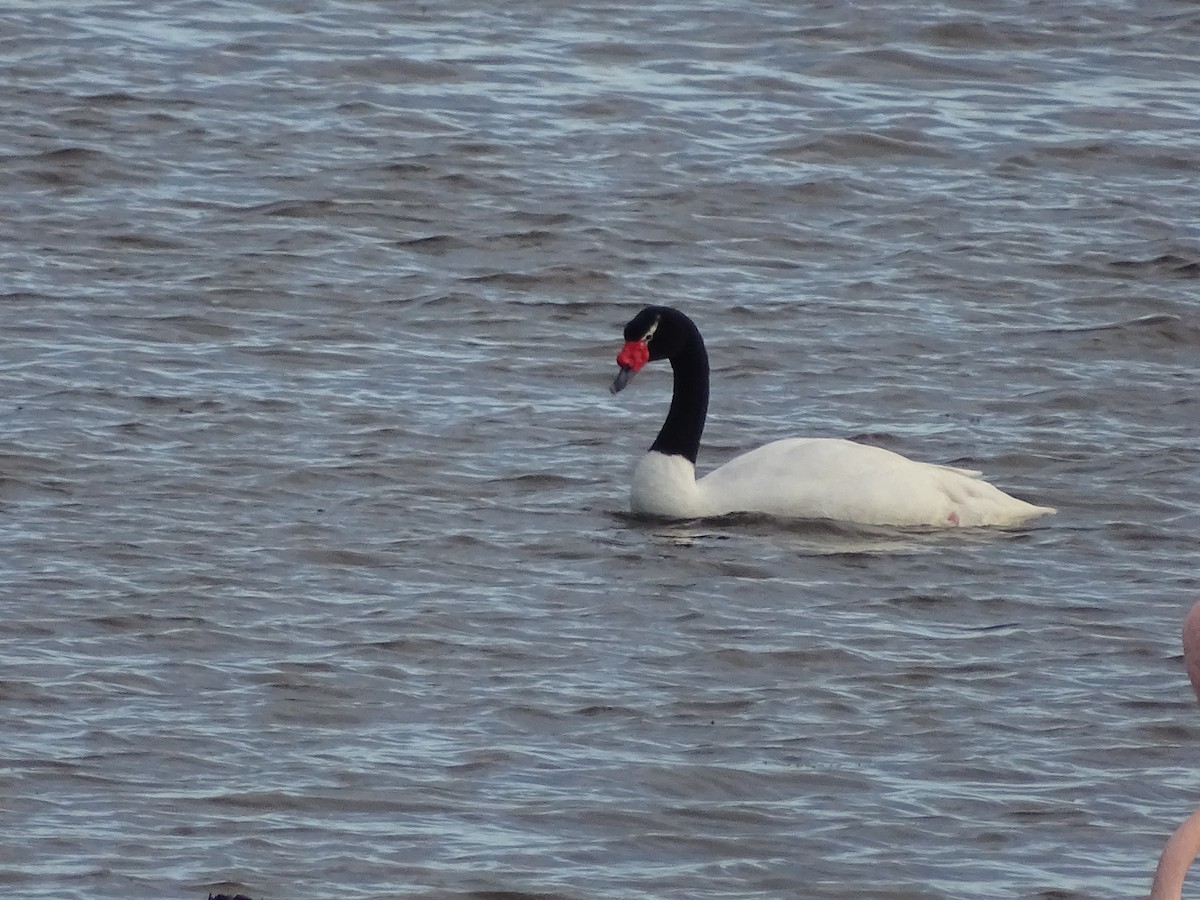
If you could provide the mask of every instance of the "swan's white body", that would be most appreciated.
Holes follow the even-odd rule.
[[[914,461],[887,450],[840,439],[798,438],[776,441],[740,455],[697,481],[693,464],[683,456],[649,452],[634,470],[630,504],[633,512],[673,518],[716,516],[734,512],[756,512],[785,517],[825,519],[869,525],[950,527],[959,526],[1014,525],[1055,510],[1016,499],[980,479],[974,471]]]

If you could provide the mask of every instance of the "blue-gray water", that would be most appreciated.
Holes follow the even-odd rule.
[[[1200,715],[1179,662],[1178,623],[1198,591],[1200,274],[1200,12],[1190,3],[1033,2],[416,4],[371,0],[8,2],[0,11],[0,611],[0,891],[35,900],[196,897],[220,891],[270,900],[484,897],[1112,898],[1144,895],[1163,839],[1200,799]],[[713,356],[714,386],[701,470],[773,437],[854,436],[922,458],[982,468],[996,485],[1061,511],[1025,530],[921,534],[745,519],[661,526],[625,516],[628,477],[667,408],[669,369],[650,368],[619,398],[608,395],[622,325],[646,302],[671,302],[698,320]]]

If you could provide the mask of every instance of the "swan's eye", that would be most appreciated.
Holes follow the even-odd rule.
[[[647,330],[641,339],[643,343],[648,343],[654,335],[660,321],[656,318]]]

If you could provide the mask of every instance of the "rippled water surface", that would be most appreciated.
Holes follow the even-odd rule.
[[[269,898],[517,897],[1108,898],[1144,895],[1163,839],[1200,799],[1200,716],[1179,660],[1178,625],[1197,592],[1199,543],[1200,13],[1192,3],[1019,3],[403,3],[377,0],[6,3],[0,13],[0,204],[0,534],[1,887],[24,899],[205,897],[209,891]],[[623,324],[648,301],[679,305],[702,326],[714,361],[714,387],[701,470],[772,437],[848,435],[921,458],[978,468],[1011,492],[1061,509],[1026,529],[918,533],[746,518],[663,525],[626,515],[628,477],[663,416],[672,382],[660,365],[615,399],[607,393]]]

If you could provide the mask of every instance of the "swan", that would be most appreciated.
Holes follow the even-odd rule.
[[[833,438],[794,438],[774,441],[735,458],[697,480],[695,467],[709,400],[709,361],[702,336],[693,321],[680,311],[666,306],[647,306],[624,327],[624,346],[617,357],[619,372],[610,388],[613,395],[621,391],[648,361],[669,359],[674,373],[673,395],[665,421],[651,448],[635,469],[631,489],[631,511],[671,519],[688,519],[749,511],[777,516],[823,519],[866,525],[951,527],[960,526],[1014,525],[1034,517],[1054,513],[1054,508],[1034,505],[1008,495],[980,479],[978,472],[912,460],[885,449]]]
[[[1200,807],[1177,827],[1165,845],[1156,868],[1149,900],[1180,900],[1187,871],[1200,850]],[[1183,621],[1182,638],[1185,666],[1195,694],[1200,700],[1200,602],[1197,602]]]

